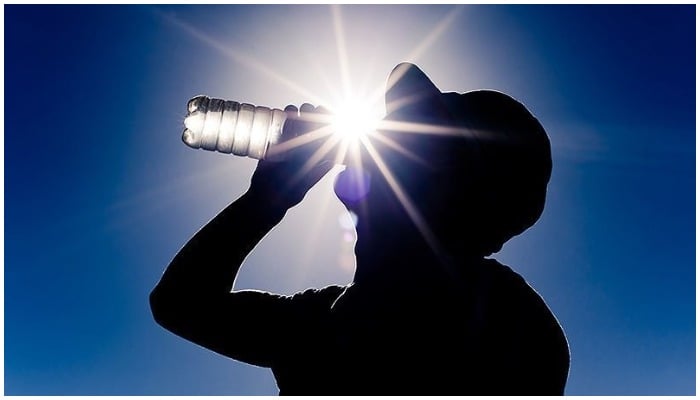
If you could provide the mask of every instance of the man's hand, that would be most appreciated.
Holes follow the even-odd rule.
[[[301,106],[299,112],[295,106],[288,106],[284,109],[288,116],[283,129],[281,142],[271,149],[266,159],[259,162],[251,180],[251,184],[248,192],[278,208],[286,210],[301,202],[307,192],[334,166],[325,155],[329,150],[330,143],[326,144],[330,134],[330,130],[328,113],[322,108],[306,103]],[[270,161],[270,159],[282,159],[279,161]]]

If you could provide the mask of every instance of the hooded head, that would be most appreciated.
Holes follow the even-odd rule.
[[[535,223],[543,211],[547,186],[551,172],[551,152],[547,134],[536,118],[519,102],[500,92],[485,90],[456,93],[442,93],[416,65],[404,63],[398,65],[389,75],[385,96],[387,114],[376,137],[369,139],[376,151],[374,156],[367,154],[363,157],[362,173],[355,167],[348,167],[336,180],[336,193],[343,203],[358,216],[358,242],[364,229],[368,231],[402,229],[411,224],[423,225],[445,250],[483,256],[499,251],[506,241],[524,231]],[[347,188],[364,187],[360,194]]]

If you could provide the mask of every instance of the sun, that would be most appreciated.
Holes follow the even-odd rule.
[[[360,97],[348,97],[331,108],[332,112],[331,124],[333,133],[337,138],[344,141],[355,142],[375,132],[383,116],[382,110],[374,107],[368,99],[364,99]]]

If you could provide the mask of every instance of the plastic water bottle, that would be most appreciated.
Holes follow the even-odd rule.
[[[187,105],[187,115],[184,122],[185,127],[182,138],[183,142],[193,148],[197,148],[259,159],[265,159],[269,148],[280,142],[282,131],[287,115],[283,110],[214,98],[201,95],[192,98]]]

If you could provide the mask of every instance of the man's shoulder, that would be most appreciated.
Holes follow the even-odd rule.
[[[340,295],[346,290],[348,286],[340,285],[329,285],[321,288],[308,288],[301,291],[297,292],[290,296],[291,301],[300,304],[325,308],[330,308]]]

